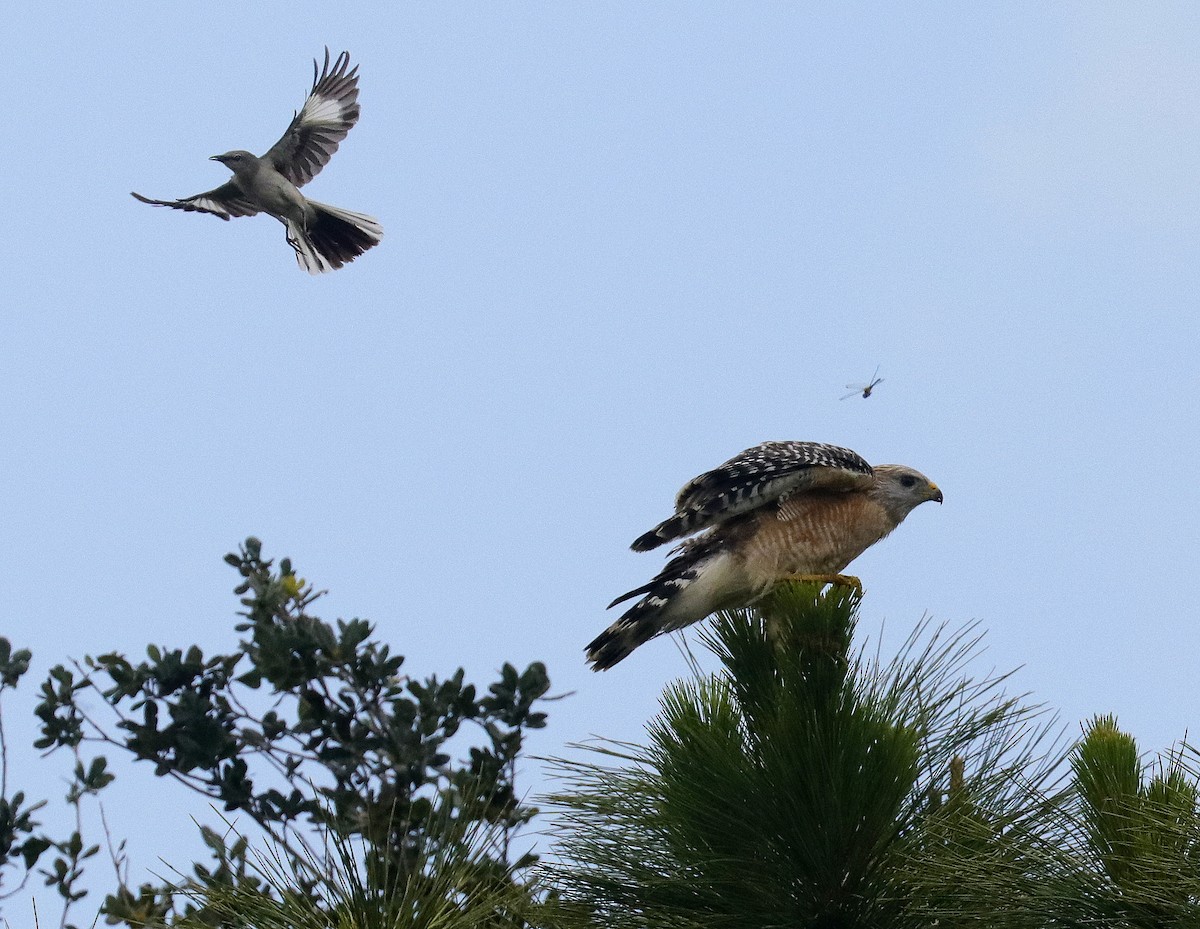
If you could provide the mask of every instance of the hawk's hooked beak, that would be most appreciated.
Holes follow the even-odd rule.
[[[929,499],[938,502],[939,504],[943,503],[943,495],[941,490],[934,483],[930,482],[929,487]]]

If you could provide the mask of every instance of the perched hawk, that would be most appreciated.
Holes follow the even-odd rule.
[[[649,583],[617,598],[609,607],[635,597],[641,598],[585,649],[595,671],[610,668],[654,636],[685,627],[719,610],[744,606],[787,577],[831,582],[858,583],[838,574],[857,556],[893,531],[916,505],[944,498],[939,488],[921,473],[902,465],[871,466],[854,451],[830,445],[794,441],[765,443],[746,450],[715,469],[690,480],[677,495],[675,514],[633,542],[634,551],[646,551],[705,529],[701,534],[680,544],[663,570]]]
[[[282,137],[260,158],[245,150],[235,150],[211,157],[233,171],[233,178],[211,191],[176,200],[158,200],[132,193],[139,202],[214,215],[224,220],[264,212],[280,220],[285,226],[287,243],[294,249],[299,266],[313,275],[342,267],[381,241],[383,229],[375,218],[308,199],[298,190],[323,169],[360,116],[357,68],[349,69],[349,52],[341,52],[331,67],[328,47],[320,75],[314,60],[314,83],[308,97]]]

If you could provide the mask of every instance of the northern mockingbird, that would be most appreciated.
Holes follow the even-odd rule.
[[[293,247],[299,265],[313,275],[342,267],[381,241],[383,229],[375,218],[304,198],[298,188],[307,183],[324,167],[359,117],[357,66],[349,71],[349,52],[341,52],[330,71],[330,53],[326,47],[324,65],[319,75],[314,59],[314,84],[305,102],[282,137],[261,157],[239,149],[211,157],[233,171],[233,178],[214,190],[177,200],[154,200],[133,192],[134,198],[149,204],[212,214],[224,220],[265,212],[284,223],[287,242]]]

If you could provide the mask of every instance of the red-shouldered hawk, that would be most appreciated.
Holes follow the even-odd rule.
[[[746,450],[715,469],[690,480],[678,493],[674,514],[631,544],[634,551],[646,551],[705,529],[702,534],[679,545],[663,570],[649,583],[617,598],[609,607],[638,596],[642,598],[586,647],[587,656],[595,671],[610,668],[654,636],[686,627],[718,610],[744,606],[787,577],[857,584],[838,575],[854,558],[893,531],[916,505],[944,498],[939,488],[921,473],[902,465],[871,466],[854,451],[826,444],[793,441],[764,443]]]

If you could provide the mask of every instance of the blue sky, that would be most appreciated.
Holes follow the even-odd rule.
[[[585,670],[581,648],[613,618],[603,605],[656,573],[662,557],[629,552],[628,543],[666,515],[685,480],[764,439],[816,439],[922,469],[946,492],[853,565],[866,587],[862,634],[896,645],[925,613],[955,626],[977,619],[988,632],[978,674],[1023,666],[1013,685],[1059,711],[1066,726],[1109,711],[1149,749],[1166,747],[1200,721],[1198,600],[1196,365],[1200,230],[1200,11],[1188,4],[595,4],[402,4],[391,10],[303,2],[202,8],[140,2],[95,11],[26,5],[10,19],[6,309],[0,373],[4,401],[3,634],[36,653],[32,681],[66,657],[157,644],[231,648],[235,577],[220,557],[251,533],[329,592],[322,616],[369,617],[417,675],[463,667],[481,683],[503,662],[546,661],[560,702],[533,750],[550,755],[592,734],[636,740],[664,684],[685,670],[671,640],[656,641],[604,676]],[[233,148],[267,149],[302,102],[323,46],[350,50],[361,71],[362,120],[306,194],[381,218],[384,243],[347,268],[315,280],[297,269],[279,224],[265,217],[226,222],[142,206],[128,192],[171,198],[210,189],[228,175],[207,156]],[[190,817],[207,813],[143,771],[122,769],[105,808],[142,869],[185,864],[198,852]],[[33,757],[30,686],[3,707],[17,756],[9,775],[32,793],[56,792],[68,759]],[[837,399],[878,365],[885,381],[868,401]],[[528,787],[545,786],[531,761]]]

